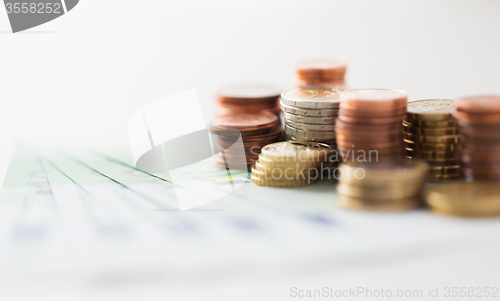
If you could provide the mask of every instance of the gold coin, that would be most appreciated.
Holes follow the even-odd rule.
[[[455,166],[460,164],[459,160],[455,158],[456,159],[426,159],[425,161],[432,167]],[[414,158],[408,157],[406,158],[411,159],[413,159]]]
[[[387,212],[394,212],[405,211],[417,208],[421,205],[422,201],[421,197],[415,197],[393,200],[381,200],[375,201],[368,199],[354,198],[341,195],[338,195],[337,202],[337,206],[345,209],[358,210],[370,211]]]
[[[458,135],[459,133],[459,128],[457,127],[452,127],[432,128],[416,127],[410,126],[406,124],[403,124],[403,131],[404,133],[408,133],[422,135],[440,136],[443,135]]]
[[[264,179],[281,180],[285,180],[306,179],[310,176],[314,177],[318,177],[318,174],[322,173],[322,169],[310,168],[290,168],[292,167],[284,168],[276,167],[270,168],[257,161],[254,168],[255,170],[255,174]]]
[[[414,197],[421,194],[422,192],[424,181],[419,181],[421,182],[416,182],[409,185],[392,185],[384,186],[386,185],[374,186],[361,186],[351,185],[340,183],[337,186],[337,192],[342,195],[349,197],[358,198],[362,198],[377,200],[381,200],[398,199],[405,198]]]
[[[424,135],[414,134],[406,132],[403,132],[403,136],[405,140],[405,141],[412,142],[438,143],[445,143],[443,144],[452,143],[458,143],[459,141],[459,135],[439,135],[441,136]]]
[[[419,181],[423,181],[429,169],[429,165],[425,161],[412,159],[413,160],[406,159],[402,160],[393,160],[381,162],[363,163],[358,163],[350,165],[344,163],[339,166],[338,171],[339,173],[338,178],[340,183],[352,185],[383,185],[389,182],[398,183],[404,185],[403,183],[415,183]]]
[[[315,168],[317,169],[326,166],[327,162],[297,162],[285,160],[281,161],[274,161],[265,157],[261,155],[260,154],[259,157],[258,161],[266,168],[280,168],[285,169],[290,168],[294,169],[311,168]]]
[[[424,127],[431,128],[452,127],[456,127],[457,125],[455,120],[453,119],[440,121],[430,120],[426,120],[404,119],[403,124],[414,127]]]
[[[314,184],[320,181],[318,179],[296,180],[283,181],[279,181],[269,180],[263,179],[258,176],[257,176],[252,173],[251,177],[251,181],[255,184],[260,186],[277,187],[295,187],[306,186]]]
[[[332,150],[332,148],[327,144],[311,142],[301,142],[296,141],[292,142],[280,142],[267,145],[262,148],[261,156],[276,162],[289,162],[302,163],[327,162]]]
[[[434,186],[426,192],[426,202],[434,212],[442,214],[467,217],[481,217],[500,216],[500,187],[498,183],[490,182],[478,182],[468,183],[462,181],[451,184]]]
[[[445,151],[449,152],[456,151],[457,149],[457,144],[449,144],[433,143],[435,144],[429,143],[421,143],[409,142],[405,139],[405,146],[408,148],[416,150],[431,151]]]
[[[414,120],[419,120],[440,121],[453,119],[452,113],[456,110],[456,105],[455,100],[443,99],[428,99],[426,100],[422,100],[412,101],[408,103],[407,112],[407,119]]]
[[[406,156],[413,157],[411,158],[430,159],[456,159],[457,157],[457,153],[455,152],[451,152],[429,151],[422,151],[414,150],[410,148],[406,148]]]

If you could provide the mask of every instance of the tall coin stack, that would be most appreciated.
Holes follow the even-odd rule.
[[[304,60],[297,63],[296,70],[296,85],[300,87],[312,85],[325,84],[341,85],[345,84],[345,75],[347,67],[346,63],[340,60],[316,59],[317,60]]]
[[[348,209],[376,211],[397,211],[408,210],[419,206],[422,202],[422,191],[424,186],[426,174],[428,170],[428,165],[425,161],[402,159],[401,160],[389,161],[378,163],[357,163],[353,165],[341,164],[339,168],[339,184],[337,185],[338,199],[338,206]]]
[[[256,162],[263,146],[281,140],[282,129],[277,115],[267,111],[264,111],[258,114],[243,114],[221,115],[217,117],[214,123],[210,128],[210,132],[217,135],[218,144],[224,152],[220,152],[216,157],[215,165],[224,168],[228,167],[226,163],[229,162],[234,166],[241,166],[242,161],[249,168]],[[231,147],[238,139],[241,136],[244,147],[244,155],[241,149]]]
[[[270,111],[276,114],[280,113],[279,101],[279,97],[281,93],[281,89],[267,84],[238,84],[224,87],[219,90],[217,95],[216,102],[219,108],[219,114],[257,113],[264,111]]]
[[[413,101],[408,104],[408,108],[407,117],[404,122],[404,138],[406,150],[406,156],[409,158],[418,158],[426,160],[431,166],[427,181],[432,182],[442,182],[455,179],[460,176],[460,168],[458,158],[459,131],[455,120],[452,115],[456,107],[454,100],[438,99],[431,99],[429,100],[423,100]]]
[[[403,131],[403,120],[406,116],[407,104],[407,95],[404,91],[379,89],[361,89],[359,90],[352,90],[345,92],[340,95],[341,100],[339,114],[336,123],[336,140],[339,152],[339,159],[343,162],[349,163],[362,162],[371,162],[389,159],[402,158],[404,149],[402,133]]]
[[[281,187],[296,187],[309,185],[318,182],[321,178],[322,167],[329,158],[332,149],[327,145],[319,143],[305,142],[280,142],[264,146],[258,160],[252,170],[251,178],[252,182],[260,186]]]
[[[339,95],[346,88],[342,85],[318,85],[286,90],[281,94],[281,99],[280,104],[284,120],[284,132],[283,139],[289,141],[300,141],[324,143],[332,147],[336,151],[335,123],[338,115],[339,105],[340,104]]]
[[[459,155],[462,173],[466,180],[500,180],[500,96],[476,96],[457,100],[457,110],[454,115],[460,128],[461,136],[461,146],[459,151]]]

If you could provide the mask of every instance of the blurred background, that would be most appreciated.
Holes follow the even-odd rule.
[[[478,94],[500,94],[500,40],[497,35],[500,24],[500,1],[325,1],[316,0],[300,1],[251,1],[83,0],[71,12],[51,22],[24,32],[12,34],[4,7],[0,5],[0,136],[2,141],[23,140],[39,145],[73,148],[91,147],[129,151],[127,127],[129,117],[144,106],[163,97],[192,88],[197,90],[206,121],[210,122],[215,116],[214,98],[218,87],[226,84],[250,81],[273,83],[285,89],[294,85],[294,69],[296,61],[303,58],[326,57],[341,58],[348,62],[347,84],[359,88],[393,88],[408,91],[410,100],[429,98],[450,98]],[[209,294],[231,296],[230,300],[288,299],[293,285],[303,289],[317,289],[325,286],[346,288],[352,286],[382,287],[388,284],[401,289],[453,286],[491,286],[499,275],[494,263],[498,264],[499,243],[484,245],[472,243],[470,249],[462,248],[456,254],[438,253],[412,261],[396,257],[392,261],[360,262],[349,267],[280,279],[240,275],[242,280],[211,283],[197,282],[195,291],[192,285],[166,286],[162,283],[130,281],[142,288],[141,292],[127,288],[127,279],[119,286],[100,289],[102,299],[185,296],[196,300]],[[50,291],[51,300],[66,300],[72,288],[63,286],[55,295]],[[408,249],[403,254],[428,254],[425,249]],[[39,287],[33,296],[44,296],[44,287]],[[81,290],[80,298],[88,301],[87,291]],[[178,112],[189,118],[189,112]]]

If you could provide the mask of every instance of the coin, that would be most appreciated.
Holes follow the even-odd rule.
[[[456,127],[457,125],[455,120],[453,119],[440,121],[426,120],[416,120],[406,119],[405,121],[404,119],[404,124],[413,127],[423,127],[432,128],[451,127]]]
[[[456,152],[451,152],[431,151],[424,151],[414,150],[410,148],[406,148],[406,155],[414,158],[429,159],[450,159],[458,157]]]
[[[460,161],[456,158],[453,159],[427,159],[426,162],[432,167],[453,166],[456,166],[460,164]],[[413,159],[412,157],[408,157],[409,159]]]
[[[343,85],[317,85],[315,86],[307,86],[305,87],[286,90],[281,94],[281,103],[288,106],[306,109],[338,109],[340,103],[339,94],[347,88]]]
[[[335,124],[336,118],[336,116],[326,117],[316,117],[304,116],[292,114],[286,112],[282,112],[284,119],[287,120],[295,122],[311,124],[328,125],[330,125]]]
[[[368,106],[379,107],[399,107],[406,108],[407,104],[407,93],[403,91],[398,90],[376,89],[360,89],[356,90],[352,90],[341,93],[340,97],[341,101],[341,109],[344,103],[351,105],[354,108],[364,108]]]
[[[440,136],[441,135],[455,135],[459,134],[459,129],[455,127],[439,128],[430,128],[416,127],[405,125],[403,125],[404,129],[405,132],[408,133],[420,135]]]
[[[394,124],[382,125],[373,125],[369,126],[363,125],[353,124],[337,119],[335,124],[337,132],[341,132],[347,135],[356,136],[362,136],[385,135],[392,135],[399,134],[403,132],[403,127],[400,121]]]
[[[330,132],[334,132],[335,130],[335,125],[333,124],[323,124],[325,125],[319,124],[312,124],[296,122],[291,120],[286,120],[285,118],[285,124],[287,124],[293,128],[295,128],[301,130],[311,131]]]
[[[286,112],[292,114],[305,116],[314,117],[333,117],[338,116],[338,109],[304,109],[296,107],[289,106],[284,104],[280,101],[280,105],[283,112]]]
[[[432,122],[449,120],[453,120],[452,114],[456,108],[456,101],[448,99],[428,99],[422,100],[412,101],[408,103],[408,120],[434,121]],[[412,124],[415,122],[411,122]]]
[[[270,99],[276,99],[281,93],[281,89],[275,86],[263,83],[239,83],[225,86],[219,89],[218,94],[219,100],[228,101],[238,101],[259,100],[264,102]]]
[[[308,60],[299,61],[296,68],[297,86],[307,86],[313,84],[323,84],[327,83],[336,84],[344,84],[345,82],[344,78],[345,76],[347,66],[344,61],[328,59],[312,59]]]
[[[414,150],[423,151],[436,151],[453,152],[457,151],[457,145],[452,143],[452,144],[425,143],[421,143],[409,142],[405,139],[405,145],[406,147]]]
[[[471,113],[475,113],[482,114],[480,113],[489,114],[500,113],[500,96],[488,95],[482,96],[475,96],[458,99],[456,103],[457,109],[459,111]]]
[[[481,114],[479,113],[473,114],[460,111],[455,111],[454,116],[458,121],[459,119],[458,124],[462,125],[475,124],[481,125],[482,124],[496,124],[500,123],[500,113],[490,113],[486,114],[486,113]]]
[[[409,142],[430,143],[446,144],[451,143],[455,143],[455,144],[459,142],[459,136],[457,135],[441,135],[437,136],[429,135],[414,134],[406,132],[404,132],[403,135],[405,141]]]
[[[306,163],[311,162],[326,162],[332,150],[330,146],[321,143],[307,142],[279,142],[273,144],[267,145],[262,149],[261,156],[277,162],[281,161],[298,162],[302,162]]]
[[[396,160],[388,162],[357,163],[352,165],[349,165],[344,163],[339,166],[339,181],[345,184],[367,186],[365,185],[374,186],[378,185],[385,186],[387,183],[405,185],[402,183],[410,184],[412,183],[416,185],[422,182],[429,169],[429,165],[424,160],[416,160]]]
[[[470,217],[479,217],[500,216],[500,186],[494,183],[482,182],[467,183],[465,182],[458,182],[453,184],[440,185],[434,186],[427,191],[426,196],[426,201],[429,206],[434,212],[447,215]]]
[[[292,187],[298,187],[311,185],[316,183],[320,181],[316,179],[311,179],[296,181],[278,181],[261,179],[261,178],[252,174],[251,177],[251,181],[255,184],[260,186],[277,187],[283,188]]]
[[[304,138],[305,139],[332,140],[335,140],[335,132],[329,131],[314,131],[294,128],[288,124],[285,124],[284,129],[285,133],[286,133],[300,139]]]
[[[371,199],[363,199],[355,198],[339,195],[337,199],[337,206],[345,209],[381,212],[397,212],[410,210],[414,209],[418,207],[422,204],[422,199],[419,197],[414,197],[402,199],[395,200],[391,200],[375,201]]]
[[[355,117],[347,116],[342,113],[338,116],[338,120],[340,120],[344,122],[349,123],[360,125],[385,125],[397,123],[401,123],[404,119],[406,115],[402,115],[391,117],[370,118],[362,117]]]
[[[345,105],[340,108],[342,115],[352,117],[365,118],[369,117],[373,118],[375,115],[377,119],[378,118],[388,118],[396,116],[406,116],[406,108],[398,108],[390,110],[372,110],[368,108],[365,109],[359,108],[352,109],[348,108],[347,109]]]
[[[386,200],[399,199],[411,197],[414,197],[420,194],[422,190],[422,186],[414,185],[416,184],[404,185],[398,185],[382,186],[384,185],[369,187],[371,186],[347,185],[349,184],[339,183],[337,186],[337,192],[345,196],[356,198],[364,198],[374,200]]]

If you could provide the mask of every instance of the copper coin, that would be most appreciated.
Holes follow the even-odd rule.
[[[347,66],[346,62],[336,59],[306,59],[298,61],[296,67],[298,73],[311,71],[315,72],[318,70],[322,71],[323,70],[338,70],[340,73],[346,70]]]
[[[250,100],[261,100],[266,101],[270,99],[274,99],[278,98],[281,93],[281,88],[269,84],[261,83],[242,83],[238,84],[228,85],[219,89],[218,94],[218,98],[224,100],[243,100],[241,101]]]
[[[227,115],[222,115],[217,117],[215,121],[215,125],[233,127],[239,129],[240,131],[245,130],[252,130],[266,128],[270,128],[278,123],[278,117],[274,114],[265,111],[259,114],[249,114]]]
[[[401,133],[390,135],[388,135],[384,133],[380,133],[368,135],[359,135],[345,134],[345,133],[341,131],[342,132],[337,132],[336,137],[337,141],[342,140],[342,141],[351,142],[363,143],[380,142],[391,142],[396,141],[400,142],[403,140],[402,135]]]
[[[406,108],[393,110],[381,110],[377,111],[371,110],[353,109],[342,107],[341,107],[339,111],[339,115],[350,116],[350,117],[377,118],[384,118],[398,116],[405,116],[406,112]]]
[[[370,118],[366,117],[353,117],[344,115],[340,112],[338,119],[344,122],[349,123],[363,125],[384,125],[398,123],[402,123],[402,122],[406,115],[402,115],[391,117]]]
[[[500,113],[482,114],[472,114],[459,111],[457,111],[452,115],[458,120],[457,123],[461,125],[476,124],[500,124]]]
[[[383,132],[395,130],[402,132],[403,128],[403,123],[398,120],[398,121],[391,124],[373,125],[362,125],[346,122],[341,120],[337,118],[335,123],[336,127],[336,129],[343,129],[355,131],[360,131],[379,132]]]
[[[489,139],[493,139],[500,138],[500,125],[498,126],[493,126],[483,125],[479,126],[473,125],[475,126],[467,125],[464,125],[460,126],[460,131],[464,136],[473,137],[480,139],[480,138]]]
[[[485,95],[483,96],[475,96],[458,99],[456,102],[458,112],[459,111],[474,113],[484,113],[488,114],[495,113],[500,113],[500,96],[490,95]]]
[[[403,91],[396,90],[378,89],[359,89],[357,90],[352,90],[345,92],[341,93],[340,99],[342,104],[346,103],[354,107],[361,107],[361,108],[369,106],[377,107],[380,106],[394,106],[399,104],[405,107],[407,106],[407,93]]]

